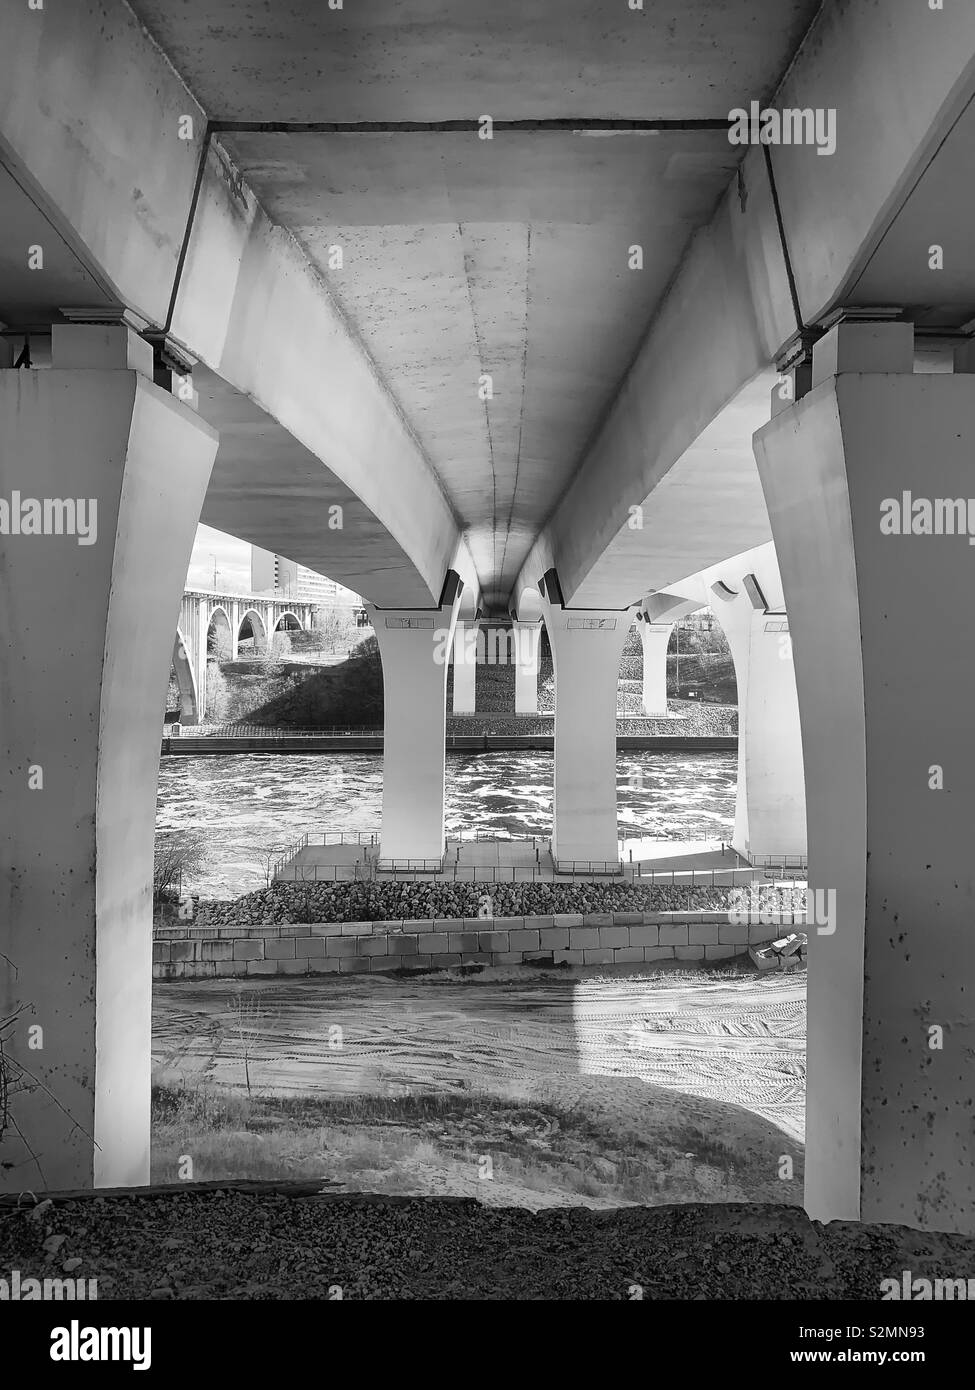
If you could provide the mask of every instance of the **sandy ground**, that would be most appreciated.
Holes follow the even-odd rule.
[[[165,1082],[200,1080],[237,1087],[245,1084],[243,1056],[246,1049],[252,1084],[278,1093],[301,1092],[396,1094],[396,1090],[469,1088],[525,1094],[576,1077],[632,1078],[695,1096],[742,1105],[801,1140],[803,1131],[805,1027],[805,972],[758,976],[608,974],[498,969],[458,978],[451,971],[410,979],[366,975],[156,984],[154,991],[154,1080]]]
[[[464,977],[448,972],[413,978],[362,976],[162,984],[155,987],[154,1081],[172,1086],[203,1084],[240,1091],[249,1079],[255,1094],[392,1095],[473,1091],[529,1103],[544,1101],[563,1112],[578,1105],[597,1123],[610,1148],[636,1133],[649,1143],[689,1124],[750,1156],[777,1152],[775,1134],[801,1145],[803,1130],[805,972],[785,975],[665,974],[543,971],[511,966]],[[432,1166],[415,1174],[418,1191],[476,1196],[493,1204],[529,1204],[536,1209],[565,1200],[561,1195],[518,1191]]]

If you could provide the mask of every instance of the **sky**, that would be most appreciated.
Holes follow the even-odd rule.
[[[216,588],[230,592],[250,592],[250,544],[201,523],[198,527],[186,580],[186,588],[214,589],[214,563],[216,560],[217,580]]]

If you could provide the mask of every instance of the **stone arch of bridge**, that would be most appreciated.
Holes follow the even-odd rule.
[[[254,608],[249,608],[242,613],[237,634],[238,647],[242,641],[253,641],[255,651],[266,653],[269,647],[269,638],[266,623],[261,614]]]
[[[199,701],[196,677],[185,640],[181,629],[177,627],[173,650],[172,662],[179,694],[180,714],[179,723],[184,724],[198,724],[200,716]]]
[[[215,605],[210,610],[207,617],[206,640],[207,657],[231,659],[234,654],[234,629],[228,611],[221,605]]]

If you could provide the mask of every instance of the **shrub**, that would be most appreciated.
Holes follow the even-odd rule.
[[[153,880],[153,896],[156,903],[171,895],[177,886],[181,884],[183,876],[199,870],[206,861],[208,850],[203,833],[185,830],[157,833],[155,846]]]

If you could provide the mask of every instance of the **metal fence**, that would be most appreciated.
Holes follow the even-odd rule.
[[[353,863],[341,865],[297,864],[293,866],[292,874],[288,878],[276,880],[283,883],[324,882],[375,882],[374,864],[358,861]]]
[[[447,840],[454,841],[479,843],[518,844],[531,844],[533,848],[543,844],[547,849],[551,841],[549,836],[520,836],[489,831],[447,828],[446,833]]]
[[[651,886],[664,885],[672,887],[726,887],[755,882],[756,870],[751,867],[723,867],[657,870],[649,863],[639,861],[632,863],[605,861],[572,861],[560,860],[555,867],[559,878],[590,880],[593,875],[609,878],[615,881],[628,882]]]
[[[367,858],[369,848],[379,848],[379,830],[364,831],[322,832],[306,832],[293,842],[273,864],[272,877],[276,876],[293,861],[302,850],[310,845],[323,846],[355,845],[363,847]],[[318,866],[327,869],[332,866]]]
[[[655,869],[653,861],[633,861],[631,848],[629,860],[608,861],[551,859],[552,869],[541,857],[550,855],[551,843],[547,836],[518,837],[477,830],[448,830],[450,844],[442,858],[398,858],[381,856],[381,830],[305,832],[275,862],[271,876],[277,878],[290,867],[289,881],[376,881],[378,876],[390,876],[401,881],[443,880],[452,882],[503,883],[552,881],[553,868],[556,881],[583,882],[598,878],[615,881],[693,890],[704,887],[716,888],[752,884],[758,879],[796,883],[805,882],[806,862],[802,856],[763,856],[750,863],[723,841],[720,846],[722,855],[734,854],[734,865],[717,864],[707,868]],[[511,865],[461,863],[463,844],[489,844],[530,846],[535,856],[535,864]],[[292,865],[300,852],[310,846],[347,846],[361,847],[363,855],[355,863]]]
[[[376,830],[361,830],[333,832],[326,831],[312,832],[306,832],[302,839],[303,846],[314,845],[328,846],[333,845],[341,845],[378,846],[380,841],[380,832]]]
[[[383,737],[383,726],[305,728],[272,727],[247,724],[229,724],[225,725],[164,725],[164,736],[170,736],[166,731],[175,728],[179,730],[178,737],[213,738],[264,738],[275,740],[287,738],[342,737]]]
[[[374,866],[377,873],[389,873],[396,874],[413,872],[440,875],[444,868],[444,859],[440,858],[423,858],[413,859],[381,858],[376,861]]]

